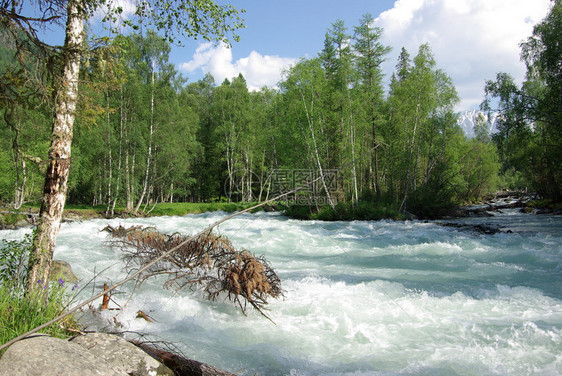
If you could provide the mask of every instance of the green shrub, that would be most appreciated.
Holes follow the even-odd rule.
[[[354,205],[349,202],[338,202],[333,210],[331,206],[322,206],[317,211],[315,207],[310,207],[306,205],[290,205],[283,213],[291,218],[300,219],[311,219],[327,221],[332,221],[343,220],[347,221],[354,220],[376,220],[387,219],[400,220],[404,218],[391,204],[377,203],[366,201],[360,201]]]
[[[408,202],[408,211],[414,214],[421,219],[436,219],[448,215],[456,206],[456,205],[453,199],[455,193],[450,188],[434,184],[431,184],[420,187],[412,193]]]
[[[9,213],[3,215],[3,221],[5,225],[14,225],[20,220],[24,218],[22,215],[15,213]]]
[[[500,188],[508,189],[513,190],[524,190],[532,185],[524,175],[520,172],[513,169],[508,169],[499,176],[499,182],[498,184]]]
[[[254,205],[256,203],[235,203],[217,202],[215,203],[161,203],[157,204],[150,214],[152,216],[182,216],[188,214],[194,214],[215,211],[220,211],[233,212],[245,209]]]
[[[0,285],[9,285],[13,289],[21,290],[25,287],[27,271],[27,262],[32,239],[32,234],[27,234],[22,241],[18,241],[0,240]]]
[[[291,218],[297,219],[301,219],[305,220],[307,219],[311,219],[312,211],[311,207],[307,205],[289,205],[284,211],[285,215]]]

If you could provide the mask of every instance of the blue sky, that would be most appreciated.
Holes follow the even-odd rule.
[[[519,57],[519,43],[531,35],[534,24],[542,20],[548,11],[550,0],[326,0],[217,0],[247,11],[244,16],[246,28],[238,32],[242,41],[233,43],[232,48],[191,40],[187,41],[184,47],[173,46],[170,59],[191,82],[199,79],[210,72],[218,83],[242,73],[246,79],[249,88],[254,90],[264,86],[275,86],[282,77],[282,71],[302,58],[316,57],[323,47],[325,33],[337,19],[343,20],[351,35],[363,14],[370,13],[376,19],[375,24],[384,29],[382,42],[394,48],[382,66],[388,80],[396,63],[401,47],[405,47],[413,58],[422,43],[429,43],[431,47],[438,66],[451,76],[462,100],[456,109],[460,111],[476,108],[482,100],[485,80],[494,78],[498,71],[511,73],[519,83],[524,78],[525,68]],[[113,0],[126,8],[131,7],[134,0]],[[63,28],[53,28],[54,32],[62,44]]]
[[[298,57],[317,54],[322,48],[326,30],[338,19],[342,19],[351,30],[364,13],[370,13],[375,16],[392,6],[393,1],[384,0],[380,1],[365,0],[233,0],[228,2],[238,9],[242,8],[246,10],[244,16],[247,28],[240,32],[242,39],[235,47],[241,55],[246,55],[253,49],[259,49],[261,54]]]
[[[233,44],[232,49],[191,41],[183,48],[174,48],[172,60],[185,75],[192,80],[200,79],[207,71],[215,76],[217,83],[242,73],[246,78],[249,88],[256,89],[263,85],[273,86],[280,80],[282,69],[296,62],[300,57],[316,57],[323,47],[324,35],[334,21],[342,19],[351,34],[363,14],[370,13],[376,18],[376,25],[384,29],[383,42],[394,48],[383,67],[388,79],[393,71],[400,48],[405,47],[413,57],[422,43],[430,43],[437,64],[451,76],[461,97],[461,103],[456,107],[460,111],[477,107],[482,99],[485,79],[494,79],[497,72],[503,71],[511,74],[519,81],[523,80],[525,69],[519,58],[519,42],[531,35],[534,24],[543,19],[549,8],[550,0],[348,0],[344,1],[328,0],[234,0],[227,2],[238,8],[247,9],[244,16],[247,28],[240,32],[241,42]]]
[[[325,33],[337,19],[343,20],[349,29],[349,33],[353,34],[353,27],[366,12],[375,16],[393,5],[392,1],[347,0],[346,2],[334,0],[288,0],[279,1],[267,0],[232,0],[227,2],[237,8],[247,10],[243,15],[246,28],[239,31],[241,42],[234,43],[230,51],[216,50],[216,59],[222,58],[212,66],[204,64],[194,70],[194,63],[188,67],[184,65],[193,60],[194,49],[201,44],[192,41],[184,48],[173,49],[172,60],[177,63],[184,74],[193,81],[200,78],[210,70],[219,84],[225,78],[238,74],[241,69],[251,88],[256,89],[264,85],[274,86],[280,78],[281,67],[293,64],[300,58],[315,57],[322,50]],[[205,52],[209,55],[211,46],[207,43]],[[232,66],[226,64],[232,55]],[[244,58],[248,60],[244,66]]]

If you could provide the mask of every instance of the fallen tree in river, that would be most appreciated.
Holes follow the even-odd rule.
[[[179,245],[170,249],[156,258],[151,262],[138,270],[127,277],[95,295],[64,312],[58,316],[47,322],[38,326],[31,330],[16,337],[0,346],[0,351],[8,347],[14,343],[49,326],[74,313],[91,303],[107,294],[126,283],[136,278],[151,267],[175,252],[182,246],[193,240],[210,233],[215,228],[221,224],[237,216],[251,211],[270,203],[278,201],[297,192],[321,179],[321,176],[313,180],[308,181],[303,185],[297,187],[289,191],[280,194],[255,205],[228,215],[210,225],[196,234],[187,238]],[[380,146],[379,143],[359,157],[352,161],[339,167],[339,168],[328,173],[330,175],[336,174],[341,170],[350,166],[366,154]],[[283,295],[280,289],[279,296]]]
[[[168,235],[160,233],[151,227],[130,227],[132,228],[106,226],[104,230],[110,233],[114,239],[111,245],[120,247],[123,251],[127,270],[131,272],[142,269],[173,248],[179,248],[138,275],[139,284],[156,275],[168,275],[164,287],[179,290],[187,287],[191,288],[200,287],[206,294],[208,299],[216,300],[220,295],[238,304],[244,314],[248,304],[266,317],[264,310],[269,298],[278,298],[283,296],[280,280],[264,257],[257,257],[246,250],[238,251],[232,245],[229,239],[209,233],[203,234],[187,242],[188,237],[177,234]]]

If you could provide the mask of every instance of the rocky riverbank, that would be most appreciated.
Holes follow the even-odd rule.
[[[490,197],[483,202],[468,206],[462,206],[455,209],[442,219],[450,219],[468,217],[489,217],[506,209],[510,209],[519,208],[522,213],[542,215],[545,214],[558,215],[562,215],[562,209],[558,206],[547,205],[536,200],[535,195],[514,191],[504,191]]]
[[[562,214],[562,207],[549,205],[537,200],[535,196],[524,192],[512,191],[502,191],[488,197],[485,201],[468,206],[457,207],[438,217],[431,219],[448,219],[475,216],[482,217],[494,215],[491,213],[510,208],[520,208],[523,212],[531,214],[549,214],[558,215]],[[190,213],[199,213],[206,211],[223,210],[229,212],[242,209],[251,204],[220,203],[196,204],[192,203],[176,203],[172,204],[159,204],[163,207],[148,214],[140,213],[136,215],[122,211],[115,213],[114,217],[125,218],[140,216],[183,215]],[[15,211],[8,208],[0,208],[0,229],[14,229],[36,225],[38,213],[38,208],[30,208],[25,210]],[[78,209],[72,207],[65,209],[63,216],[63,222],[87,220],[97,218],[105,218],[104,211],[98,208],[89,207]],[[281,211],[283,207],[273,204],[264,206],[263,211]],[[406,219],[416,219],[416,215],[406,215]],[[295,215],[296,219],[305,219]],[[389,214],[385,217],[383,212],[382,217],[387,218]],[[389,218],[393,217],[391,212]]]
[[[24,375],[31,376],[53,376],[57,375],[78,376],[102,375],[107,376],[170,376],[174,375],[189,376],[236,376],[233,374],[199,362],[188,359],[172,353],[154,348],[147,344],[130,342],[117,335],[101,333],[86,333],[66,340],[39,334],[30,336],[10,346],[0,359],[0,376]]]
[[[137,376],[158,375],[235,376],[233,374],[214,367],[150,345],[149,343],[129,342],[119,335],[90,331],[84,334],[66,340],[42,334],[32,335],[11,345],[0,358],[0,376],[15,375],[81,375],[133,375]],[[31,211],[27,213],[0,212],[0,229],[14,229],[33,226],[37,216],[36,212]],[[51,280],[73,283],[78,280],[68,263],[54,259]],[[100,213],[70,210],[65,212],[64,221],[79,221],[104,217]]]

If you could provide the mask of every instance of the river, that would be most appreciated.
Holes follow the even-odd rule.
[[[123,310],[103,313],[116,315],[124,330],[146,333],[149,339],[171,341],[187,356],[242,375],[334,375],[562,375],[562,216],[520,214],[513,209],[493,217],[461,219],[449,222],[465,225],[484,224],[501,229],[502,233],[483,235],[466,228],[445,227],[436,222],[412,221],[321,222],[291,220],[277,213],[244,214],[221,225],[217,232],[230,238],[235,246],[266,257],[281,279],[286,298],[270,302],[268,312],[274,324],[251,310],[246,317],[229,302],[207,302],[196,292],[163,290],[161,281],[149,281],[136,291]],[[224,216],[220,211],[196,215],[134,219],[95,220],[62,224],[54,258],[70,262],[82,286],[96,275],[95,281],[80,293],[82,298],[91,296],[93,285],[116,282],[124,276],[119,250],[106,246],[107,235],[99,230],[106,225],[151,225],[166,233],[193,234]],[[131,285],[113,296],[121,306],[130,299]],[[1,233],[1,237],[18,238],[28,229]],[[155,320],[152,324],[135,316],[140,309]]]

